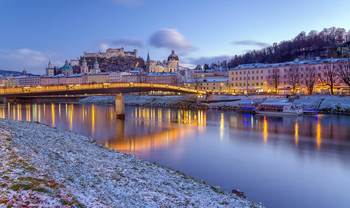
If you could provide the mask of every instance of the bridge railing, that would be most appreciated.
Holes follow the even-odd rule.
[[[70,85],[48,86],[25,87],[9,88],[0,89],[0,94],[20,94],[24,93],[47,92],[53,92],[62,91],[79,90],[98,89],[107,88],[120,88],[137,87],[155,89],[161,89],[163,88],[171,90],[187,92],[199,94],[205,94],[205,92],[203,91],[195,90],[176,86],[160,84],[148,83],[102,83],[102,84]]]

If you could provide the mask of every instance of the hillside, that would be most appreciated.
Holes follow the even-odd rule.
[[[239,64],[260,63],[276,63],[290,61],[297,59],[312,59],[316,57],[325,58],[337,58],[350,57],[350,29],[347,33],[344,28],[338,28],[333,27],[329,28],[326,28],[319,32],[312,30],[307,34],[304,31],[299,33],[297,36],[290,40],[283,41],[279,43],[275,43],[271,46],[258,50],[254,50],[241,55],[235,55],[232,59],[228,61],[228,67],[232,68],[238,66]]]

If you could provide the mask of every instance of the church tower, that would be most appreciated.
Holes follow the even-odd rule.
[[[101,72],[100,67],[99,69],[99,64],[97,60],[97,56],[96,58],[93,69],[91,70],[91,74],[97,74]]]
[[[179,60],[178,56],[176,55],[174,50],[172,50],[172,51],[168,58],[168,71],[171,72],[176,72],[178,70]]]
[[[82,66],[80,67],[80,71],[81,73],[85,73],[88,74],[89,73],[89,69],[87,65],[87,62],[84,55],[84,58],[82,62]]]
[[[49,59],[48,65],[46,69],[46,76],[50,76],[50,77],[54,76],[54,68],[53,68],[51,63]]]

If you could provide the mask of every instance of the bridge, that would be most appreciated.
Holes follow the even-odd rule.
[[[194,94],[203,95],[207,92],[174,86],[161,84],[145,83],[103,83],[101,84],[71,85],[49,86],[24,87],[12,88],[8,88],[0,89],[0,98],[6,99],[7,98],[30,97],[42,96],[63,95],[83,95],[96,94],[115,95],[115,101],[116,111],[117,117],[124,117],[124,104],[123,100],[122,93],[138,92],[159,91],[180,93],[189,94]]]

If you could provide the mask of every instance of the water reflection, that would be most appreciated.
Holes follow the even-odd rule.
[[[0,105],[0,117],[16,120],[41,122],[52,126],[63,128],[96,138],[104,142],[109,147],[127,151],[145,150],[148,148],[154,148],[165,146],[163,145],[156,145],[151,142],[145,142],[145,140],[160,140],[159,144],[167,144],[171,141],[176,140],[181,131],[186,131],[191,128],[180,129],[171,125],[175,124],[190,126],[196,126],[196,131],[203,132],[207,124],[207,118],[209,114],[209,126],[213,122],[218,121],[219,129],[219,137],[221,141],[227,132],[224,126],[228,123],[230,129],[240,130],[254,132],[260,132],[264,143],[268,143],[270,136],[286,134],[294,136],[294,145],[299,148],[300,138],[303,137],[314,138],[314,144],[317,149],[322,149],[322,144],[324,139],[329,139],[344,140],[349,139],[350,131],[348,122],[349,118],[345,116],[327,116],[323,115],[304,117],[277,117],[257,116],[249,114],[238,114],[231,112],[223,113],[208,112],[201,110],[196,111],[179,109],[179,110],[156,108],[148,108],[138,107],[126,109],[128,117],[125,121],[117,120],[114,116],[114,110],[113,106],[107,106],[64,104],[12,104],[8,103]]]
[[[28,121],[35,121],[76,132],[94,138],[107,147],[126,153],[131,153],[148,160],[154,161],[176,169],[206,181],[213,185],[217,185],[228,191],[238,188],[244,191],[250,199],[263,202],[272,207],[340,207],[344,204],[349,204],[350,200],[345,189],[350,186],[350,159],[350,116],[325,115],[296,117],[280,117],[258,116],[247,114],[239,114],[232,112],[137,107],[126,107],[126,120],[116,119],[114,115],[114,106],[62,104],[12,104],[8,103],[0,105],[0,117],[17,120]],[[339,190],[336,194],[331,190]]]

